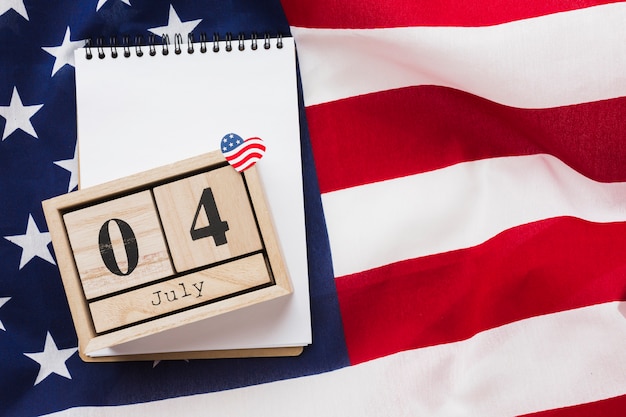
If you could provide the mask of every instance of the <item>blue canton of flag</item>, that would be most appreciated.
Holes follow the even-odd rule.
[[[81,406],[125,405],[222,390],[337,369],[348,364],[339,316],[318,191],[307,136],[303,133],[305,199],[309,247],[316,247],[317,255],[309,253],[314,343],[299,357],[283,358],[107,363],[83,363],[77,353],[77,340],[40,201],[77,189],[78,182],[75,85],[73,51],[85,44],[86,39],[101,36],[106,40],[117,34],[141,35],[145,38],[186,32],[227,33],[278,32],[289,34],[289,28],[278,1],[249,2],[133,0],[40,1],[4,0],[0,2],[0,372],[0,416],[36,416]],[[116,123],[106,118],[106,109],[102,109],[102,123]],[[185,103],[163,103],[163,109]]]
[[[222,140],[222,152],[225,153],[232,151],[236,149],[243,144],[243,139],[238,135],[231,133],[224,136]]]

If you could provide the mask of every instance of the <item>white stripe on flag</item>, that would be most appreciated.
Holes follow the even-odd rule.
[[[451,417],[467,416],[496,417],[510,416],[601,400],[619,395],[626,391],[626,362],[622,353],[626,342],[626,303],[614,302],[532,318],[483,332],[465,341],[404,352],[327,373],[227,391],[121,407],[82,408],[54,414],[58,416],[78,416],[85,417],[143,415],[155,417],[176,415],[183,411],[186,416],[224,415],[233,416],[333,416],[392,417],[407,416]]]
[[[616,3],[486,27],[416,27],[372,29],[315,29],[291,27],[298,49],[306,105],[308,106],[363,94],[416,85],[437,85],[460,89],[505,105],[523,108],[545,108],[617,97],[626,95],[626,56],[623,52],[626,35],[626,3]]]
[[[336,278],[403,260],[475,246],[512,227],[558,216],[571,216],[595,222],[626,221],[626,183],[600,183],[583,176],[551,155],[538,155],[494,158],[462,163],[430,172],[365,185],[323,194],[322,199],[328,230]]]

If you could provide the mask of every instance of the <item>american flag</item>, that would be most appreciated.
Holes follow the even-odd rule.
[[[626,154],[624,121],[626,117],[626,3],[599,1],[473,2],[382,0],[244,2],[107,0],[45,2],[0,0],[0,271],[0,415],[27,416],[55,413],[82,416],[138,415],[409,416],[622,416],[626,407],[626,256]],[[300,357],[87,364],[77,357],[75,336],[40,205],[41,200],[75,189],[77,182],[74,73],[71,51],[95,35],[168,33],[172,30],[227,33],[279,31],[296,39],[302,85],[302,135],[313,340]]]
[[[244,139],[238,135],[233,133],[229,133],[222,138],[221,145],[222,153],[231,166],[233,166],[237,172],[241,172],[252,166],[264,156],[266,149],[264,142],[261,138],[255,137]]]

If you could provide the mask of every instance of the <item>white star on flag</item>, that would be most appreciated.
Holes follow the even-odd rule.
[[[0,297],[0,308],[7,302],[10,300],[10,297]],[[4,330],[6,330],[1,320],[0,321],[0,330],[6,331]]]
[[[54,65],[52,70],[51,77],[66,64],[74,67],[74,50],[84,45],[84,40],[74,41],[70,40],[71,35],[69,26],[68,26],[65,33],[64,38],[61,44],[57,46],[47,47],[41,47],[44,51],[55,57]]]
[[[36,385],[53,373],[55,373],[66,378],[71,379],[71,375],[65,363],[77,350],[77,348],[58,349],[52,337],[49,332],[47,332],[44,349],[42,352],[32,353],[24,353],[24,355],[37,362],[40,366],[39,372],[33,385]]]
[[[78,164],[77,147],[75,147],[73,157],[70,159],[62,160],[58,161],[54,161],[54,164],[70,172],[70,177],[68,187],[68,192],[70,192],[77,187],[78,183]]]
[[[0,16],[1,16],[11,9],[15,11],[22,16],[28,21],[29,19],[23,0],[2,0],[0,3]]]
[[[96,11],[97,11],[109,0],[98,0],[97,6],[96,7]],[[120,0],[124,3],[130,6],[131,6],[130,0]]]
[[[8,106],[0,106],[0,115],[7,120],[2,138],[2,142],[11,134],[18,129],[20,129],[38,139],[38,137],[30,120],[43,106],[43,104],[33,105],[25,105],[23,104],[16,87],[15,86]]]
[[[170,5],[168,23],[167,25],[153,28],[149,29],[148,30],[158,36],[163,37],[164,35],[168,35],[171,41],[176,34],[181,34],[186,38],[187,34],[192,32],[195,28],[203,19],[199,19],[190,21],[182,22],[179,17],[172,5]]]
[[[26,232],[24,235],[4,236],[4,238],[21,247],[22,251],[19,268],[20,270],[32,259],[37,256],[55,265],[56,265],[47,244],[51,243],[50,232],[41,232],[35,222],[31,214],[29,216]]]

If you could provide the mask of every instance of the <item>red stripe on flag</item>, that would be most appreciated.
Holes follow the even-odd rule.
[[[525,415],[522,417],[623,417],[626,413],[626,395],[595,402],[568,407],[545,411]]]
[[[266,148],[264,144],[259,142],[248,139],[240,147],[236,148],[234,152],[233,151],[224,153],[227,158],[233,160],[241,157],[245,153],[253,149],[258,150],[261,155],[265,152]]]
[[[605,4],[615,3],[615,1],[589,0],[581,0],[575,3],[556,0],[521,2],[514,0],[460,2],[451,0],[443,1],[428,1],[398,0],[391,2],[382,2],[378,0],[347,0],[326,0],[311,2],[292,0],[282,0],[283,9],[291,26],[318,28],[370,28],[420,26],[482,26],[491,25]]]
[[[461,162],[496,157],[545,153],[554,155],[578,171],[595,180],[605,182],[626,181],[626,164],[614,156],[626,152],[626,98],[622,98],[547,109],[522,109],[505,106],[462,91],[436,86],[421,86],[380,92],[308,107],[307,116],[321,191],[326,192],[433,170]]]
[[[235,169],[236,171],[241,172],[245,170],[253,165],[260,160],[264,155],[260,153],[255,153],[251,152],[251,153],[247,155],[239,161],[235,163],[230,163]]]
[[[405,350],[463,340],[485,330],[530,317],[611,301],[626,299],[624,252],[626,245],[626,223],[596,224],[572,218],[556,218],[513,228],[476,247],[395,263],[376,269],[336,279],[346,341],[351,362],[359,363]]]

